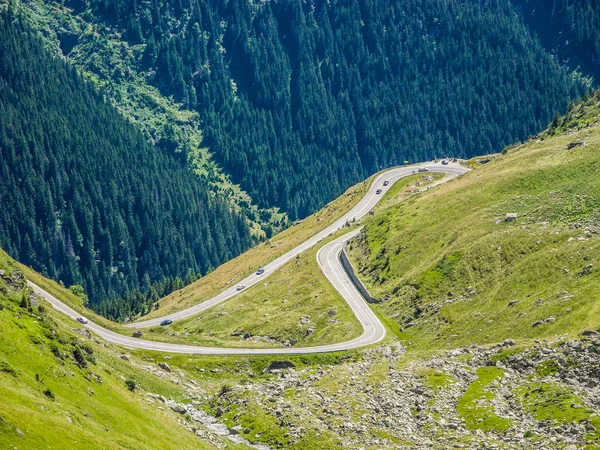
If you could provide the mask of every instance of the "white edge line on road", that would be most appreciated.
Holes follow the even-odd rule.
[[[320,269],[348,304],[359,321],[364,330],[362,335],[349,341],[312,347],[258,348],[204,347],[200,346],[151,341],[122,335],[104,328],[90,321],[83,325],[105,340],[130,349],[140,349],[174,353],[217,355],[268,355],[321,353],[354,349],[379,342],[386,336],[386,329],[349,278],[341,264],[339,257],[345,243],[361,231],[361,227],[333,240],[322,247],[317,253],[317,259]],[[414,167],[401,167],[385,171],[374,179],[362,200],[347,213],[326,228],[309,239],[265,266],[265,274],[258,276],[253,274],[239,282],[249,287],[258,283],[290,260],[318,243],[326,237],[342,228],[346,222],[360,219],[377,204],[387,191],[399,180],[414,173]],[[140,328],[158,325],[167,318],[177,320],[191,316],[217,305],[241,292],[232,287],[212,298],[190,308],[159,318],[126,325],[131,328]],[[49,302],[57,310],[74,319],[81,317],[81,315],[32,282],[28,281],[35,293]],[[454,178],[469,171],[456,164],[445,166],[439,165],[423,164],[430,172],[445,173]],[[378,187],[378,183],[383,177],[387,177],[390,185]],[[325,251],[325,268],[321,260]],[[376,189],[382,189],[381,194],[375,194]]]

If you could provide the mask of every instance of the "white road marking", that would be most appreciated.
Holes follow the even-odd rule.
[[[320,353],[353,349],[377,343],[385,337],[386,331],[384,326],[367,304],[365,300],[344,271],[338,256],[346,242],[360,232],[360,228],[338,238],[322,247],[317,254],[318,263],[324,274],[347,302],[356,316],[364,330],[361,336],[346,342],[310,347],[302,347],[270,348],[266,349],[207,347],[151,341],[122,335],[104,328],[90,321],[84,326],[105,340],[132,349],[141,349],[175,353],[218,355],[263,355]],[[411,175],[416,168],[412,166],[395,168],[382,173],[373,182],[364,198],[349,212],[325,229],[295,248],[266,265],[264,274],[260,275],[252,274],[238,283],[246,286],[245,290],[269,276],[276,270],[323,239],[342,228],[348,222],[359,219],[366,215],[398,180]],[[168,319],[175,321],[195,315],[227,300],[244,291],[238,291],[235,285],[211,299],[184,310],[159,318],[127,324],[131,328],[145,328],[159,325],[162,321]],[[28,281],[35,293],[52,304],[55,309],[75,319],[81,315],[36,285]],[[448,174],[453,178],[468,171],[458,164],[443,165],[437,164],[422,164],[421,167],[427,167],[429,171]],[[383,186],[380,182],[383,178],[389,181],[388,186]],[[376,189],[381,189],[381,194],[376,194]]]

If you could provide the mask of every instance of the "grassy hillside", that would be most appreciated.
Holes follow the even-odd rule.
[[[598,268],[600,235],[600,128],[597,124],[599,95],[592,100],[571,107],[568,117],[557,120],[541,137],[494,156],[485,165],[475,164],[473,171],[460,179],[378,212],[351,245],[351,256],[372,294],[383,301],[375,308],[396,323],[399,337],[422,349],[452,347],[497,342],[505,338],[526,339],[563,334],[575,335],[585,329],[600,328],[600,272]],[[516,221],[506,221],[506,213],[518,213]]]
[[[262,347],[286,345],[306,346],[340,342],[360,336],[362,330],[350,308],[323,275],[316,261],[317,250],[329,241],[325,241],[301,255],[265,280],[215,308],[185,320],[178,321],[168,328],[158,327],[149,330],[146,338],[164,341],[216,346],[245,346]],[[267,242],[252,249],[203,278],[159,301],[161,308],[148,316],[157,316],[198,303],[211,297],[304,240],[329,224],[350,209],[360,199],[371,182],[372,178],[352,188],[322,210]],[[398,203],[428,185],[443,178],[441,173],[426,176],[418,175],[408,177],[392,187],[381,201],[379,208]],[[346,229],[334,235],[340,235],[350,231]]]
[[[316,260],[318,248],[314,248],[291,261],[267,279],[224,303],[191,318],[179,321],[168,327],[154,327],[146,337],[152,339],[215,346],[266,347],[319,345],[346,341],[361,335],[363,331],[351,309],[322,273]],[[343,233],[350,231],[346,228]]]
[[[303,242],[328,226],[353,208],[363,196],[370,184],[373,176],[349,189],[346,193],[306,219],[297,222],[291,227],[219,267],[215,270],[193,283],[165,297],[158,302],[158,309],[149,313],[143,319],[157,317],[192,306],[202,301],[207,300],[255,271]]]
[[[92,439],[89,448],[148,448],[205,448],[205,444],[178,425],[169,408],[181,411],[180,423],[185,423],[200,410],[250,442],[267,444],[272,448],[362,448],[369,449],[419,447],[510,448],[592,448],[600,442],[597,393],[599,338],[593,334],[580,340],[540,339],[556,334],[576,334],[586,328],[597,328],[598,281],[596,268],[598,151],[600,131],[596,125],[563,134],[564,121],[538,139],[497,156],[461,178],[416,195],[405,196],[425,182],[420,175],[394,187],[370,221],[362,241],[355,241],[351,256],[364,255],[371,271],[363,270],[373,294],[391,297],[375,309],[395,327],[405,327],[402,290],[394,294],[385,283],[412,283],[424,310],[441,291],[448,300],[439,311],[425,310],[413,325],[375,348],[334,354],[281,357],[216,357],[129,352],[129,361],[120,358],[123,352],[73,332],[77,325],[50,311],[29,310],[13,280],[14,263],[2,256],[0,267],[3,271],[0,293],[0,446],[72,448],[55,429],[79,443]],[[265,281],[275,286],[257,286],[221,307],[226,316],[211,315],[180,326],[229,330],[237,324],[254,324],[261,334],[267,320],[260,309],[263,294],[279,298],[281,285],[298,291],[297,308],[282,312],[285,320],[303,314],[301,298],[310,298],[317,279],[308,277],[314,257],[308,253]],[[73,304],[81,300],[24,268],[31,279]],[[387,257],[377,267],[370,246],[401,250],[385,254],[394,265],[386,270]],[[573,120],[597,122],[589,106],[574,106]],[[510,337],[518,339],[518,343],[471,348],[471,342],[498,342]],[[502,222],[506,211],[519,213],[517,222]],[[531,328],[532,321],[552,315],[556,319]],[[52,341],[66,357],[62,362],[52,354]],[[156,363],[168,361],[171,372],[162,374]],[[150,400],[148,393],[160,394],[175,401]],[[131,394],[124,382],[135,379],[138,388]],[[76,366],[78,347],[88,368]],[[58,336],[52,340],[45,331],[49,322]],[[537,293],[543,290],[560,293],[561,299]],[[310,233],[299,223],[293,233]],[[414,256],[401,265],[403,251]],[[234,275],[244,270],[241,262],[231,271]],[[566,150],[573,141],[587,144]],[[90,371],[103,377],[99,386]],[[143,443],[136,442],[139,434],[147,437]],[[225,344],[228,336],[215,336]],[[428,259],[414,257],[421,251]],[[284,251],[264,248],[262,252]]]
[[[180,425],[174,412],[147,401],[150,393],[182,401],[186,396],[185,391],[179,386],[140,369],[141,360],[133,356],[123,358],[120,350],[91,338],[72,321],[38,303],[25,286],[25,278],[19,266],[0,250],[0,448],[37,449],[44,448],[67,449],[85,448],[90,449],[210,449],[216,447],[202,440]]]

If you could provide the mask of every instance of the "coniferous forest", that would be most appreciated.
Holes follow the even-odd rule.
[[[202,114],[206,142],[220,163],[260,205],[278,205],[294,219],[305,216],[344,191],[346,187],[382,167],[449,154],[464,157],[493,152],[542,129],[556,111],[564,111],[569,100],[584,94],[585,83],[565,71],[530,31],[510,1],[386,0],[303,1],[189,0],[139,2],[124,0],[69,0],[76,11],[86,11],[122,30],[127,40],[146,45],[139,65],[151,73],[151,82]]]
[[[564,112],[570,100],[585,96],[600,78],[600,5],[592,0],[481,0],[284,0],[63,0],[32,0],[21,5],[11,0],[0,30],[0,245],[22,262],[67,285],[81,285],[93,308],[110,318],[120,319],[147,311],[157,299],[247,249],[252,243],[247,211],[235,209],[220,192],[211,190],[190,169],[186,142],[154,142],[135,120],[127,120],[117,112],[118,98],[107,99],[73,67],[94,73],[95,61],[82,61],[83,46],[95,60],[105,57],[93,47],[124,41],[130,54],[110,76],[121,83],[134,73],[163,96],[200,117],[203,142],[218,164],[260,208],[278,207],[292,220],[305,217],[380,168],[443,156],[470,157],[497,151],[542,130],[557,112]],[[48,32],[14,11],[31,9],[36,15],[41,4],[57,11],[64,6],[68,18],[54,19],[60,48],[49,48]],[[59,29],[73,18],[95,27],[93,32],[64,32]]]
[[[187,168],[186,164],[162,153],[153,146],[65,62],[49,56],[20,18],[9,13],[0,16],[0,245],[23,262],[66,284],[83,286],[92,307],[108,317],[118,318],[143,311],[162,294],[182,285],[247,249],[252,242],[244,218],[231,212],[223,199],[209,195]]]
[[[515,0],[518,10],[522,12],[526,22],[536,31],[545,47],[551,49],[560,60],[572,67],[576,67],[584,72],[594,76],[595,80],[600,80],[600,4],[595,0]]]

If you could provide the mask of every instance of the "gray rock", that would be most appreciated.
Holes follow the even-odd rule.
[[[540,320],[536,321],[532,324],[532,327],[536,327],[542,325],[544,322]]]
[[[158,366],[162,369],[168,372],[171,372],[171,369],[168,363],[164,362],[160,361],[162,362],[158,362]]]
[[[187,411],[186,407],[184,405],[180,404],[173,404],[172,406],[171,404],[171,409],[175,412],[182,414],[185,414]]]
[[[294,368],[296,366],[290,361],[284,360],[282,361],[274,361],[265,369],[263,373],[272,373],[277,371],[281,371],[281,370]]]
[[[91,339],[91,334],[88,329],[82,328],[84,329],[75,329],[76,332],[84,337]]]

